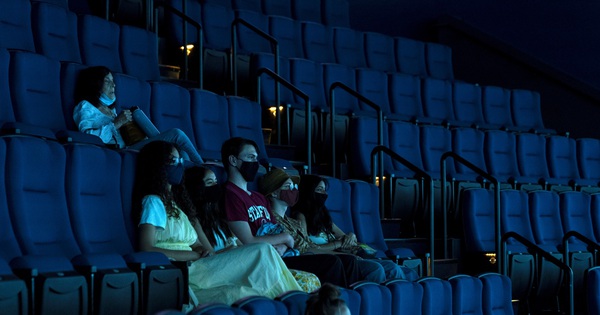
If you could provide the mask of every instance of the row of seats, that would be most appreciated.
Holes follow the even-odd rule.
[[[458,275],[446,280],[432,277],[424,278],[416,282],[410,282],[403,280],[394,280],[381,284],[362,282],[355,284],[352,289],[342,289],[341,298],[346,302],[351,314],[375,315],[398,314],[424,315],[443,314],[479,314],[486,315],[490,314],[504,315],[513,314],[513,308],[511,304],[510,281],[508,277],[492,273],[488,273],[475,277],[463,275]],[[210,314],[279,314],[300,315],[304,314],[309,294],[301,292],[288,292],[278,297],[274,300],[258,297],[247,298],[237,302],[232,306],[216,304],[202,305],[187,314],[193,315]],[[173,312],[168,314],[182,314]]]
[[[130,216],[134,160],[132,155],[122,158],[118,152],[93,145],[74,144],[62,145],[57,142],[34,137],[16,135],[3,137],[0,141],[0,244],[0,258],[2,265],[2,304],[12,308],[7,313],[26,314],[27,307],[33,314],[59,313],[80,314],[125,314],[152,313],[167,308],[181,308],[187,289],[182,271],[173,265],[163,253],[135,252],[132,220]],[[13,282],[24,282],[20,292],[14,292],[21,287],[3,282],[12,278]],[[22,280],[10,277],[14,273]]]
[[[500,195],[500,203],[501,233],[515,232],[531,243],[564,262],[573,269],[575,290],[579,306],[583,302],[584,296],[578,293],[585,289],[585,277],[588,269],[597,265],[595,252],[598,248],[598,241],[600,234],[600,195],[573,191],[560,192],[540,191],[527,192],[516,190],[501,190]],[[509,237],[506,248],[509,252],[509,268],[513,283],[513,294],[517,299],[530,295],[544,298],[557,295],[565,275],[558,267],[551,264],[544,258],[531,250],[531,246]],[[462,213],[464,228],[465,251],[471,255],[495,252],[495,234],[494,191],[479,188],[466,190],[463,194]],[[580,233],[583,237],[567,237],[569,249],[567,254],[564,244],[566,234],[572,231]]]

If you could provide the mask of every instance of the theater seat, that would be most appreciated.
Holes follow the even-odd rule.
[[[392,301],[392,297],[389,289],[385,286],[370,282],[360,282],[352,285],[352,289],[358,292],[361,296],[361,301],[360,314],[370,315],[383,314],[391,314]]]
[[[36,50],[35,49],[31,24],[31,1],[2,1],[2,9],[0,12],[0,47],[4,48],[21,50],[33,52]]]
[[[250,315],[269,314],[279,314],[286,315],[288,314],[286,306],[282,302],[264,297],[260,296],[252,296],[236,301],[233,305],[233,307],[238,308],[244,311]]]
[[[392,298],[392,314],[404,315],[421,314],[423,295],[423,287],[418,283],[400,279],[394,279],[384,283],[386,287],[390,290]]]
[[[278,296],[275,300],[281,301],[286,307],[289,315],[304,315],[306,308],[306,303],[310,296],[308,293],[300,291],[289,291]]]
[[[466,314],[483,315],[482,304],[482,281],[478,278],[465,275],[455,275],[448,279],[452,288],[452,299],[453,315]]]
[[[117,24],[96,16],[90,15],[83,15],[78,17],[78,30],[80,50],[83,63],[89,66],[96,66],[100,65],[108,67],[113,72],[123,72],[119,51],[120,28]]]
[[[160,79],[159,67],[158,66],[159,62],[157,37],[155,33],[134,26],[122,25],[120,31],[119,46],[120,58],[122,65],[123,72],[144,81],[156,81]]]
[[[225,96],[218,95],[209,91],[197,89],[190,90],[191,104],[191,117],[198,150],[205,162],[221,160],[220,152],[222,143],[230,138],[229,119],[228,102]]]
[[[482,293],[483,315],[490,315],[495,314],[502,315],[512,315],[513,311],[511,293],[510,286],[511,288],[511,280],[507,276],[493,273],[480,275],[479,278],[483,285],[483,289]]]
[[[43,2],[32,3],[32,27],[36,49],[37,52],[54,60],[80,63],[82,62],[79,50],[79,43],[77,31],[77,15],[69,10],[65,7]]]
[[[423,287],[422,315],[443,315],[452,314],[452,287],[448,281],[432,277],[427,277],[418,281]]]

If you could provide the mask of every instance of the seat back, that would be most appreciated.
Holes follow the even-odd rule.
[[[437,278],[430,277],[428,278],[424,278],[418,281],[423,287],[422,315],[433,315],[452,314],[452,287],[448,281]]]
[[[500,192],[501,220],[502,234],[509,232],[515,232],[526,238],[528,240],[535,243],[535,239],[533,235],[532,230],[529,213],[529,199],[527,193],[521,190],[503,190]],[[509,239],[508,242],[508,249],[513,252],[527,252],[527,247],[519,242]]]
[[[75,100],[75,94],[76,84],[80,71],[87,67],[78,63],[61,63],[60,81],[62,108],[67,129],[70,130],[79,130],[73,119],[73,111],[76,105]],[[117,89],[115,93],[119,94],[121,90]],[[121,103],[121,99],[119,99],[119,103]]]
[[[600,139],[590,138],[580,138],[576,140],[578,168],[582,179],[589,179],[597,181],[595,182],[600,182]]]
[[[455,120],[452,101],[452,82],[441,79],[437,79],[433,77],[422,79],[423,107],[425,116],[429,118],[434,119],[440,122],[447,122]]]
[[[115,83],[115,94],[117,98],[116,104],[117,108],[117,112],[136,106],[141,110],[150,118],[151,113],[150,110],[151,88],[150,84],[133,76],[124,74],[113,74],[113,78]]]
[[[520,127],[528,129],[545,129],[541,113],[540,94],[535,91],[519,89],[513,89],[511,92],[511,109],[513,121],[517,127]]]
[[[330,89],[331,85],[337,82],[340,82],[353,90],[356,90],[356,86],[355,73],[354,69],[344,65],[328,63],[329,64],[322,64],[324,95],[327,102],[331,106],[329,96],[330,98]],[[336,88],[335,93],[335,108],[336,114],[343,115],[347,115],[357,111],[358,109],[358,100],[340,88]]]
[[[286,307],[289,315],[304,315],[306,308],[306,303],[309,298],[310,297],[308,293],[300,291],[289,291],[282,294],[277,297],[276,300],[281,301]]]
[[[545,250],[553,252],[557,251],[561,245],[564,234],[560,216],[559,197],[557,193],[548,191],[535,191],[529,193],[529,204],[531,225],[536,244]]]
[[[303,58],[304,54],[302,44],[302,33],[300,23],[288,17],[276,15],[278,16],[269,16],[269,34],[278,40],[280,56],[292,58]]]
[[[355,233],[353,218],[351,211],[351,188],[348,182],[332,177],[326,177],[328,185],[327,190],[328,197],[325,204],[331,216],[333,223],[337,225],[344,233]]]
[[[484,118],[486,123],[503,127],[509,127],[513,125],[510,102],[510,91],[511,90],[496,86],[483,86],[482,91],[482,109]]]
[[[222,51],[228,50],[231,46],[231,24],[234,19],[234,11],[222,6],[208,2],[202,4],[202,23],[204,38],[204,43],[206,48]]]
[[[435,179],[440,179],[441,168],[440,163],[441,158],[444,153],[452,151],[452,139],[450,130],[440,126],[426,125],[420,126],[420,134],[421,154],[423,161],[424,170]],[[454,164],[447,164],[447,174],[454,174]]]
[[[371,69],[356,69],[357,92],[373,102],[381,108],[384,116],[390,112],[388,85],[388,78],[385,72]],[[363,102],[359,102],[361,110],[371,114],[373,117],[375,114],[375,109],[374,109]]]
[[[416,40],[403,37],[397,37],[394,39],[395,45],[396,70],[402,73],[422,77],[426,77],[428,76],[425,58],[425,43],[421,41]]]
[[[594,267],[589,269],[587,275],[587,290],[586,296],[587,300],[587,304],[589,315],[596,315],[600,314],[600,266],[598,267]]]
[[[333,32],[334,50],[337,63],[353,68],[362,68],[367,66],[367,64],[364,49],[364,36],[362,32],[348,27],[334,27]]]
[[[64,7],[48,3],[40,2],[32,3],[32,27],[34,40],[37,52],[55,60],[81,63],[81,58],[79,50],[79,43],[77,31],[77,15]]]
[[[122,25],[120,32],[120,41],[119,45],[120,57],[122,64],[122,68],[125,73],[136,77],[141,80],[146,81],[150,80],[155,81],[160,80],[160,74],[158,65],[159,61],[157,49],[157,38],[155,33],[134,26]]]
[[[516,145],[516,139],[514,134],[507,132],[496,130],[490,130],[485,132],[485,143],[484,149],[487,169],[490,174],[495,177],[501,182],[508,182],[509,178],[514,178],[519,176],[517,160],[515,149]]]
[[[311,107],[313,111],[318,109],[323,110],[328,107],[325,98],[323,87],[323,77],[321,64],[312,60],[291,58],[289,61],[290,65],[290,82],[304,93],[307,94],[310,99]],[[301,109],[305,108],[304,100],[294,93],[294,101],[291,105],[295,108]]]
[[[435,78],[445,80],[453,80],[454,76],[452,58],[452,51],[450,47],[442,44],[428,42],[426,45],[426,62],[429,76]]]
[[[462,199],[462,209],[465,238],[466,252],[471,253],[495,252],[495,243],[494,228],[495,224],[494,211],[494,198],[493,191],[481,188],[474,188],[463,191]]]
[[[577,191],[567,191],[560,193],[560,213],[563,230],[566,233],[572,231],[576,231],[593,242],[597,243],[597,240],[595,236],[591,213],[591,195]],[[569,240],[569,251],[587,251],[587,246],[582,241],[572,236]]]
[[[420,131],[418,126],[414,124],[406,122],[390,122],[388,126],[389,132],[389,146],[393,151],[419,168],[424,170],[421,150],[420,135]],[[409,177],[407,178],[413,177],[414,172],[408,169],[407,167],[395,160],[392,160],[393,171],[396,176]]]
[[[577,162],[577,152],[575,139],[557,135],[548,137],[546,141],[547,159],[550,176],[552,177],[553,181],[567,186],[571,180],[577,181],[580,177]]]
[[[22,255],[19,245],[15,236],[11,222],[9,207],[7,203],[6,186],[6,155],[7,155],[5,142],[1,139],[0,144],[0,219],[0,260],[8,262],[14,258]]]
[[[322,0],[322,18],[323,24],[333,26],[350,27],[349,1],[345,0]]]
[[[385,257],[385,252],[388,248],[385,242],[381,225],[381,219],[379,211],[379,190],[377,186],[363,181],[350,181],[351,199],[351,213],[354,230],[359,241],[368,245],[378,250],[379,257]]]
[[[452,299],[453,315],[464,314],[474,314],[483,315],[482,304],[482,290],[483,288],[482,281],[478,278],[465,275],[456,275],[448,279],[452,288]]]
[[[385,286],[370,282],[363,282],[353,287],[353,290],[357,291],[361,296],[361,301],[360,314],[372,315],[379,314],[391,314],[392,302],[391,298],[392,298],[390,290]]]
[[[2,1],[2,9],[0,12],[0,47],[11,49],[15,49],[33,52],[35,51],[32,28],[31,9],[31,1]]]
[[[292,8],[291,1],[267,0],[262,0],[262,5],[263,13],[267,15],[280,16],[292,18]]]
[[[0,49],[0,124],[9,121],[15,121],[10,92],[10,87],[9,83],[10,81],[9,68],[10,60],[10,56],[9,52],[5,49]]]
[[[220,153],[222,143],[230,137],[229,118],[229,114],[227,98],[205,90],[195,89],[190,90],[191,102],[192,123],[199,153],[205,161],[213,160],[218,162],[221,158]]]
[[[364,35],[365,55],[368,67],[372,69],[387,72],[394,72],[396,68],[394,52],[394,38],[378,32],[365,32]]]
[[[548,170],[546,155],[546,142],[544,137],[539,135],[526,133],[521,133],[516,136],[517,144],[517,159],[519,168],[519,172],[521,176],[521,181],[528,181],[531,183],[536,183],[541,179],[548,180],[550,176]]]
[[[320,63],[332,63],[336,62],[333,41],[333,32],[331,28],[318,22],[303,21],[301,23],[302,43],[305,58]],[[299,0],[294,2],[305,2],[306,1]]]
[[[238,23],[236,32],[237,38],[238,52],[246,54],[257,52],[266,52],[271,53],[271,49],[269,41],[259,35],[244,25]],[[256,11],[242,10],[236,10],[235,15],[237,19],[242,19],[266,33],[269,33],[269,23],[268,16]]]
[[[321,0],[293,0],[292,3],[292,15],[294,19],[302,21],[308,21],[315,22],[321,24]]]
[[[369,117],[352,117],[350,121],[349,135],[348,138],[351,139],[349,145],[349,168],[353,173],[354,178],[365,178],[371,174],[371,152],[375,147],[379,145],[377,134],[377,120]],[[388,146],[387,125],[383,124],[383,145]],[[384,169],[388,170],[392,168],[389,157],[384,157]]]
[[[253,296],[251,297],[245,298],[240,301],[235,302],[233,306],[238,308],[244,311],[250,315],[269,314],[279,314],[286,315],[288,314],[286,306],[280,301],[260,296]]]
[[[189,138],[193,144],[195,141],[190,114],[190,95],[188,90],[176,84],[165,82],[151,82],[150,117],[158,130],[162,132],[174,128],[181,129]]]
[[[483,315],[490,315],[494,314],[502,315],[512,315],[513,313],[511,290],[511,280],[508,276],[492,273],[480,275],[479,278],[483,284],[482,295]]]
[[[482,109],[482,98],[481,89],[478,85],[456,81],[453,85],[453,99],[454,115],[456,120],[480,127],[485,124]]]
[[[385,283],[385,285],[390,291],[392,298],[392,314],[404,315],[417,314],[421,314],[423,295],[423,287],[418,283],[400,279],[395,279]]]
[[[78,30],[80,50],[83,63],[89,66],[96,66],[100,65],[108,67],[113,72],[123,72],[120,58],[119,47],[120,29],[117,24],[96,16],[90,15],[83,15],[78,17]]]
[[[404,116],[403,120],[417,120],[424,116],[421,93],[421,82],[419,77],[401,73],[391,73],[388,77],[389,91],[390,107],[391,113]]]
[[[168,29],[167,41],[177,46],[178,49],[184,43],[183,31],[183,23],[182,19],[169,11],[165,11],[164,15],[165,21],[165,29]],[[202,12],[201,1],[197,0],[189,0],[185,2],[186,6],[185,14],[194,21],[202,25]],[[186,43],[191,44],[193,43],[197,45],[197,30],[194,26],[187,25],[187,34]],[[180,11],[183,12],[183,6],[182,8],[183,1],[177,0],[169,0],[167,3],[171,6]]]
[[[485,135],[482,131],[471,128],[458,128],[452,130],[452,151],[486,172],[487,171],[485,160],[484,150],[483,152]],[[461,163],[454,161],[454,166],[456,173],[469,177],[472,181],[478,176],[475,172]]]
[[[230,96],[226,99],[228,100],[229,113],[229,119],[230,137],[241,137],[251,139],[257,143],[258,147],[258,160],[264,159],[268,159],[267,153],[262,132],[261,116],[260,105],[247,99],[240,97]]]
[[[361,296],[357,291],[345,288],[341,288],[340,291],[340,299],[344,300],[346,304],[349,309],[351,314],[360,314],[361,300]]]

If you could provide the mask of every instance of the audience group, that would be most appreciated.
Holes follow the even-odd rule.
[[[368,246],[359,243],[354,233],[345,233],[333,222],[326,205],[328,180],[316,175],[291,176],[282,169],[273,169],[257,180],[260,192],[250,190],[248,184],[254,181],[259,169],[257,145],[253,140],[236,137],[224,142],[221,149],[221,160],[228,180],[223,184],[219,183],[215,171],[203,163],[200,156],[185,134],[176,128],[147,137],[127,147],[139,150],[133,196],[134,222],[138,222],[139,250],[161,252],[173,261],[189,261],[189,283],[194,303],[220,302],[231,304],[243,297],[258,295],[273,298],[287,291],[298,290],[315,293],[307,303],[307,314],[348,314],[347,308],[339,296],[338,287],[346,287],[358,281],[367,280],[379,283],[388,279],[399,278],[413,280],[417,277],[413,270],[403,268],[392,261],[375,258]],[[117,114],[114,80],[108,68],[102,67],[90,67],[82,72],[78,81],[76,97],[77,101],[73,117],[80,131],[99,136],[104,143],[120,148],[126,147],[120,128],[134,120],[130,110],[123,110]]]

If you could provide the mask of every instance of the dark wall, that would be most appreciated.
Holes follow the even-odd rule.
[[[439,41],[453,47],[453,59],[457,79],[483,84],[491,84],[514,88],[536,89],[542,94],[543,116],[547,126],[562,131],[570,131],[574,137],[592,136],[600,138],[600,129],[594,118],[600,117],[599,99],[593,95],[597,90],[586,94],[586,89],[600,89],[600,1],[567,0],[463,0],[459,1],[437,0],[383,0],[371,1],[349,0],[352,27],[365,31],[376,31],[395,36],[404,36],[427,41]],[[517,59],[505,55],[494,47],[490,47],[463,34],[436,27],[436,21],[443,15],[451,15],[461,19],[495,42],[517,52]],[[522,60],[535,61],[528,64]],[[579,81],[583,84],[572,83]]]

